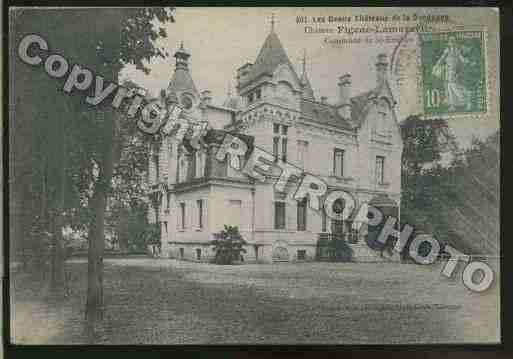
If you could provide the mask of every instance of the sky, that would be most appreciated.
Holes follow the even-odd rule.
[[[191,53],[189,66],[192,77],[199,91],[212,90],[213,102],[220,104],[225,100],[229,87],[234,93],[236,70],[246,62],[254,62],[263,43],[271,28],[271,17],[274,12],[275,23],[274,28],[298,74],[301,75],[303,54],[306,50],[306,69],[317,100],[322,96],[328,96],[328,102],[335,103],[338,95],[338,77],[346,73],[352,74],[352,95],[372,89],[376,84],[375,65],[377,55],[383,53],[392,54],[396,44],[364,44],[333,46],[324,43],[325,34],[305,34],[304,25],[296,23],[297,15],[318,16],[342,16],[360,14],[381,14],[398,10],[386,9],[306,8],[177,8],[175,15],[175,23],[166,24],[167,38],[158,40],[157,45],[162,46],[168,51],[170,56],[165,59],[155,59],[147,65],[152,71],[148,76],[128,65],[122,73],[122,78],[128,78],[145,88],[153,95],[159,94],[160,89],[166,88],[173,74],[175,60],[172,56],[183,40],[184,47]],[[493,114],[484,118],[476,118],[451,119],[450,126],[461,146],[467,147],[472,136],[484,137],[496,131],[499,125],[498,116]],[[394,94],[398,102],[397,114],[400,120],[404,119],[409,112],[408,104],[411,100],[411,90]],[[410,101],[404,99],[409,95]]]

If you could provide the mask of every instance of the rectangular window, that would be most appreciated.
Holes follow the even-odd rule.
[[[278,160],[279,156],[279,142],[280,138],[278,137],[274,137],[273,140],[273,154],[276,160]]]
[[[279,130],[280,126],[279,124],[273,124],[273,133],[278,134],[279,134]]]
[[[184,248],[179,248],[179,254],[181,259],[185,258],[184,257]]]
[[[155,169],[155,180],[158,181],[159,179],[160,174],[159,158],[158,154],[153,156],[153,161]]]
[[[184,182],[187,181],[188,173],[188,163],[189,161],[186,155],[184,154],[183,153],[180,157],[179,164],[179,178],[180,182]]]
[[[181,213],[181,229],[185,229],[185,203],[180,203]]]
[[[181,178],[180,173],[181,169],[180,162],[180,156],[178,156],[177,159],[176,176],[176,183],[181,182]]]
[[[384,183],[384,165],[385,157],[381,156],[376,156],[376,169],[375,167],[376,182],[380,184],[383,183]]]
[[[307,222],[307,202],[306,198],[301,201],[297,203],[297,230],[300,231],[304,231],[306,230]]]
[[[287,140],[286,138],[282,138],[282,159],[285,163],[287,159]]]
[[[285,229],[285,202],[274,202],[274,211],[275,216],[274,221],[275,229]]]
[[[288,126],[284,125],[282,125],[282,135],[287,136],[288,128]]]
[[[197,200],[198,218],[198,228],[203,228],[203,200]]]
[[[201,260],[201,250],[202,249],[198,248],[196,250],[196,258],[197,260]]]
[[[248,99],[248,103],[252,103],[253,101],[253,94],[251,94],[253,93],[249,94]]]
[[[169,191],[166,195],[166,208],[169,212],[170,208],[170,204],[171,194]]]
[[[159,208],[158,203],[155,202],[154,205],[155,221],[157,224],[159,221],[159,213],[160,209]]]
[[[256,91],[256,98],[257,100],[261,98],[261,91],[262,90],[258,89]]]
[[[191,169],[191,177],[189,178],[194,179],[196,176],[196,170],[197,156],[197,152],[195,152],[190,155],[190,163],[189,165]]]
[[[166,221],[163,222],[164,226],[164,228],[166,235],[168,232],[168,222]]]
[[[204,168],[205,164],[204,163],[204,154],[200,152],[197,152],[196,155],[196,177],[199,178],[204,176]]]
[[[343,177],[344,175],[344,150],[336,148],[334,150],[334,168],[333,166],[334,175],[338,177]]]
[[[298,140],[298,162],[302,169],[306,169],[308,166],[308,142],[306,141]]]
[[[306,260],[306,250],[297,250],[297,259],[300,260]]]
[[[322,232],[326,232],[327,230],[327,216],[325,211],[324,208],[321,211],[321,219],[322,221],[321,226],[321,230]]]

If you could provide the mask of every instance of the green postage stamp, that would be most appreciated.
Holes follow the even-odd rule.
[[[422,86],[423,106],[425,115],[449,115],[482,113],[487,111],[487,96],[485,72],[484,41],[483,31],[455,31],[455,32],[420,34],[421,46]]]

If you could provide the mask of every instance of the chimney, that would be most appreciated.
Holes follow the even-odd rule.
[[[351,74],[345,74],[341,76],[340,75],[338,84],[339,88],[339,92],[338,113],[340,117],[347,120],[351,120],[351,103],[350,99],[351,91]]]
[[[377,85],[378,87],[382,85],[386,82],[387,78],[388,62],[387,55],[384,53],[382,53],[378,55],[376,65]]]
[[[325,96],[322,96],[321,99],[321,103],[323,104],[327,104],[327,99],[329,99]]]
[[[346,105],[350,104],[351,79],[351,75],[349,74],[345,74],[341,76],[340,75],[338,84],[339,90],[339,105]]]
[[[202,102],[208,105],[210,105],[212,102],[212,95],[210,90],[204,90],[201,94]]]
[[[237,77],[236,75],[237,81],[237,86],[238,88],[246,82],[247,76],[249,73],[252,67],[252,64],[248,62],[247,62],[237,70]]]

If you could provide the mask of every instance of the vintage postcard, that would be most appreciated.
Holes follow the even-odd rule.
[[[155,8],[16,8],[9,9],[9,194],[10,342],[22,344],[500,344],[500,175],[499,10],[495,8],[315,8],[219,7]]]

